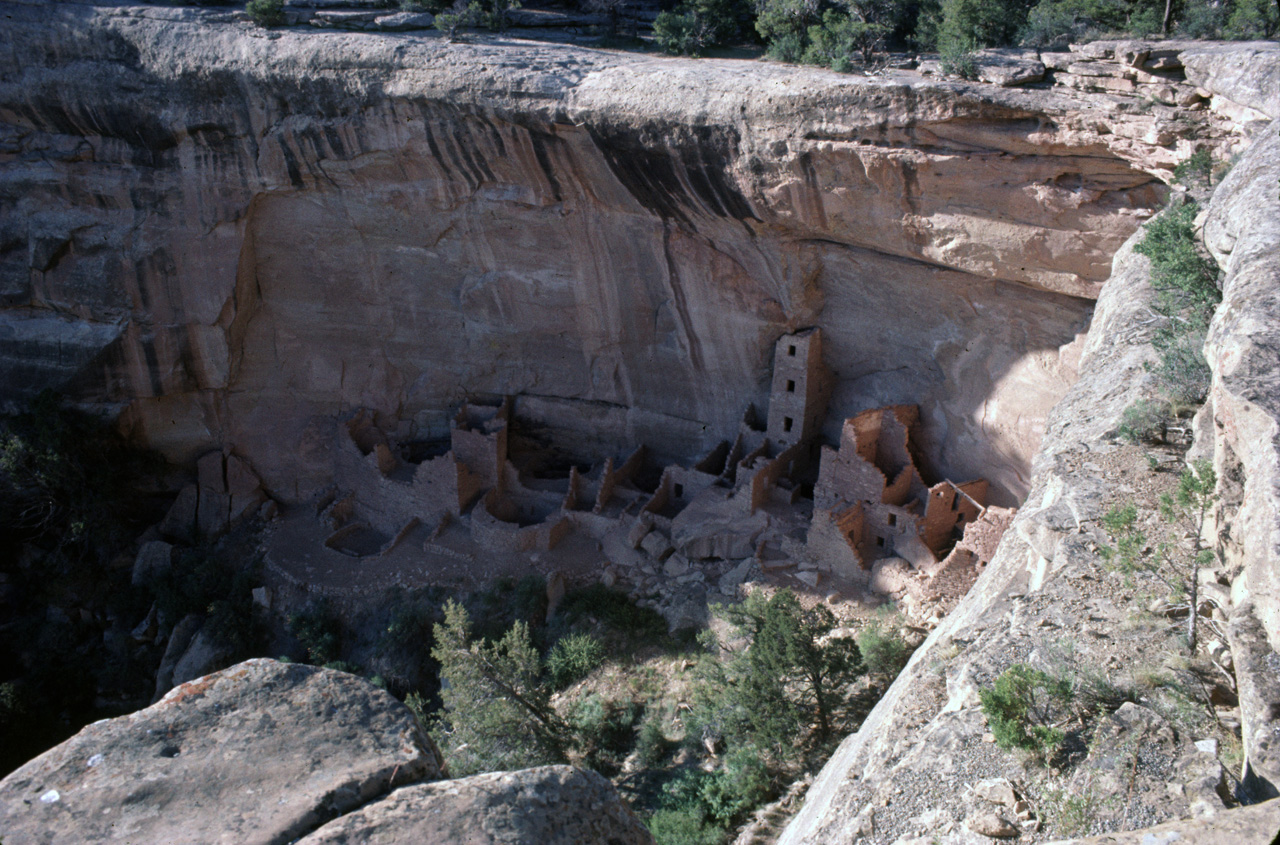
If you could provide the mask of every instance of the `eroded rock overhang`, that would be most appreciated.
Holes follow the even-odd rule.
[[[282,498],[301,497],[327,482],[329,429],[337,415],[367,406],[412,436],[437,434],[464,396],[518,396],[517,411],[552,424],[595,459],[645,442],[666,457],[689,459],[734,430],[746,404],[766,402],[771,345],[783,331],[819,325],[837,382],[828,425],[862,409],[907,401],[921,406],[928,449],[943,474],[991,478],[997,503],[1020,499],[1046,413],[1072,381],[1093,303],[1114,251],[1163,198],[1163,175],[1203,126],[1190,119],[1165,120],[1108,95],[929,81],[911,74],[864,77],[755,62],[694,61],[492,40],[452,45],[435,36],[266,32],[238,23],[212,23],[191,10],[7,2],[0,90],[0,194],[6,207],[0,257],[0,376],[10,397],[44,384],[122,411],[122,424],[175,459],[190,460],[211,447],[235,448]],[[49,327],[37,345],[8,327]]]

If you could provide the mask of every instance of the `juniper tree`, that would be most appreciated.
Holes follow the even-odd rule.
[[[445,605],[445,621],[434,626],[435,645],[431,655],[440,663],[441,695],[444,712],[434,723],[431,731],[445,752],[454,776],[484,771],[516,769],[565,761],[565,746],[569,731],[550,704],[550,687],[543,681],[541,661],[525,623],[517,620],[498,642],[472,641],[470,618],[463,606],[452,600]]]
[[[756,592],[740,605],[726,608],[724,614],[749,644],[720,667],[711,665],[716,675],[707,685],[702,709],[730,742],[754,744],[788,758],[808,724],[816,724],[815,738],[823,742],[832,735],[836,717],[846,698],[844,688],[864,671],[858,648],[853,638],[829,636],[838,624],[833,614],[822,604],[806,610],[792,591],[782,589],[770,598]]]
[[[1166,521],[1187,531],[1193,540],[1190,552],[1180,549],[1178,542],[1166,541],[1150,547],[1146,534],[1137,527],[1137,507],[1132,503],[1112,508],[1103,519],[1103,524],[1115,543],[1115,547],[1104,547],[1101,554],[1123,573],[1146,573],[1163,583],[1174,597],[1185,597],[1189,609],[1186,633],[1189,652],[1194,653],[1197,645],[1198,607],[1199,600],[1198,579],[1199,568],[1215,562],[1215,551],[1204,544],[1202,533],[1215,501],[1216,475],[1209,460],[1200,460],[1180,475],[1176,492],[1161,495],[1159,505],[1160,513]]]

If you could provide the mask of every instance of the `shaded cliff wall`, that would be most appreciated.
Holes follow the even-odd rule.
[[[326,481],[332,417],[364,405],[399,423],[401,436],[442,432],[450,408],[467,395],[519,394],[518,410],[572,433],[588,459],[646,441],[662,456],[688,458],[732,433],[747,403],[766,403],[772,342],[785,330],[819,324],[837,381],[830,419],[898,401],[922,405],[928,451],[951,477],[988,476],[1004,504],[1021,496],[1046,413],[1074,378],[1079,345],[1112,253],[1163,196],[1154,174],[1178,158],[1176,137],[1152,130],[1153,117],[1096,94],[1021,92],[893,76],[873,79],[751,62],[697,62],[548,46],[452,45],[433,37],[260,31],[187,10],[9,2],[0,52],[0,381],[9,400],[50,385],[117,410],[133,433],[181,461],[221,444],[247,457],[277,495],[302,496]]]

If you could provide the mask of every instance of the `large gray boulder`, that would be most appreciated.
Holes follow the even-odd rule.
[[[415,785],[397,790],[391,796],[331,822],[300,841],[298,845],[386,845],[396,843],[430,843],[434,845],[580,845],[649,845],[654,839],[620,798],[610,783],[599,774],[566,766],[548,766],[526,770],[484,774],[457,780]]]
[[[1272,844],[1280,829],[1280,798],[1260,804],[1241,808],[1206,819],[1184,820],[1135,831],[1056,842],[1050,845],[1171,845],[1175,843],[1236,843],[1243,845],[1249,843]]]
[[[257,658],[175,688],[158,703],[128,716],[96,722],[0,781],[0,827],[5,845],[64,842],[211,843],[282,843],[295,840],[337,816],[388,793],[395,786],[437,778],[442,773],[436,750],[409,710],[385,692],[348,673]]]

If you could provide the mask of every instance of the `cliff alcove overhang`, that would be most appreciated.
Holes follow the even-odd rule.
[[[189,461],[210,448],[235,449],[282,499],[304,498],[328,483],[327,427],[356,408],[370,408],[416,439],[439,436],[466,395],[526,397],[521,410],[600,456],[646,443],[664,458],[691,460],[736,429],[743,406],[765,403],[772,343],[797,326],[820,326],[835,379],[831,420],[902,401],[921,406],[925,446],[945,474],[991,478],[996,503],[1020,498],[1045,414],[1070,383],[1093,303],[1115,249],[1165,196],[1160,176],[1189,148],[1179,133],[1225,131],[1205,118],[1168,120],[1111,97],[1063,90],[1017,91],[900,76],[854,77],[754,62],[701,62],[486,40],[459,46],[435,37],[260,31],[178,10],[11,3],[0,110],[5,136],[0,189],[8,207],[2,256],[5,384],[18,396],[49,385],[122,412],[122,424],[175,459]]]

